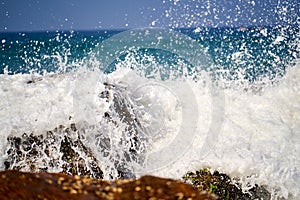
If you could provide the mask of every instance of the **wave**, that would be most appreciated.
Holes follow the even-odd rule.
[[[241,86],[241,81],[233,80],[226,82],[226,87],[220,87],[220,81],[217,86],[206,71],[201,71],[196,77],[178,77],[166,80],[146,77],[140,70],[119,66],[110,75],[96,69],[82,68],[67,73],[46,75],[30,74],[0,75],[1,86],[0,93],[1,99],[0,106],[1,164],[10,159],[8,151],[11,147],[13,138],[33,135],[48,138],[51,130],[57,137],[54,145],[59,149],[66,135],[66,128],[76,124],[75,138],[81,138],[82,146],[90,151],[76,150],[82,156],[92,154],[92,159],[102,171],[104,179],[114,179],[122,173],[129,177],[138,177],[145,174],[159,175],[164,177],[179,178],[189,170],[196,170],[203,167],[209,167],[239,177],[244,189],[250,188],[254,184],[265,185],[275,198],[280,197],[290,198],[300,196],[297,184],[300,180],[300,163],[298,157],[300,150],[300,102],[300,67],[298,61],[296,66],[288,68],[286,75],[274,82],[264,81]],[[63,170],[65,161],[58,150],[52,154],[58,157],[55,165],[46,162],[48,171],[58,172]],[[44,166],[48,155],[39,154],[41,159],[31,160],[39,171],[38,166]],[[26,151],[22,149],[23,155],[22,162],[9,161],[25,171]],[[60,132],[56,127],[63,127]],[[91,166],[92,161],[85,165]],[[2,165],[2,170],[6,167]]]

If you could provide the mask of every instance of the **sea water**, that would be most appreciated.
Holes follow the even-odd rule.
[[[149,174],[178,179],[187,172],[207,167],[239,178],[244,190],[256,184],[265,186],[272,194],[273,200],[282,197],[289,199],[299,199],[300,163],[300,94],[299,27],[254,27],[245,29],[231,28],[197,28],[169,30],[150,28],[127,30],[83,32],[42,32],[0,33],[1,51],[0,100],[0,169],[5,170],[4,162],[7,157],[8,137],[17,136],[21,137],[23,133],[43,134],[61,125],[66,126],[74,123],[84,136],[83,143],[90,148],[97,159],[106,179],[114,179],[118,175],[115,169],[116,160],[125,160],[125,166],[134,177]],[[132,135],[128,134],[133,128],[141,142],[135,146],[127,142],[132,140]],[[119,99],[126,109],[116,108],[112,111],[113,97]],[[55,166],[47,166],[48,172],[61,172],[61,162]],[[111,92],[107,98],[100,98],[108,88]],[[109,144],[104,148],[100,141],[108,138]],[[110,112],[111,122],[105,119],[106,112]],[[133,158],[124,157],[124,152]],[[35,163],[45,162],[37,159]]]

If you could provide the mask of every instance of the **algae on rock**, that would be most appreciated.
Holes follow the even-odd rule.
[[[236,180],[231,178],[226,174],[215,171],[212,174],[209,169],[204,169],[194,172],[189,172],[185,174],[182,178],[184,182],[192,184],[195,187],[200,191],[208,191],[214,194],[218,195],[221,200],[253,200],[258,199],[263,200],[267,200],[271,199],[271,195],[264,187],[256,185],[256,186],[250,189],[247,193],[242,191],[241,187]]]

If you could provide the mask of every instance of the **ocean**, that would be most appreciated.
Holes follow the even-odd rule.
[[[185,173],[207,167],[237,177],[245,191],[256,184],[265,186],[272,195],[272,199],[299,199],[300,165],[300,70],[299,26],[276,26],[271,27],[165,29],[147,28],[124,30],[25,32],[0,33],[0,145],[0,170],[15,169],[27,171],[65,172],[71,174],[86,175],[111,180],[120,177],[137,177],[148,174],[177,179],[182,177]]]

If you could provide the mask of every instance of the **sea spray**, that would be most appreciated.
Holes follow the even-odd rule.
[[[158,55],[148,50],[145,54],[139,50],[130,51],[116,59],[115,66],[105,73],[97,69],[103,65],[90,55],[79,61],[70,59],[69,51],[64,51],[59,54],[55,52],[44,59],[52,58],[59,62],[61,70],[36,74],[34,70],[29,74],[1,75],[1,153],[1,163],[7,162],[10,144],[7,138],[20,137],[24,134],[43,135],[62,125],[67,128],[74,123],[80,133],[80,139],[97,160],[105,179],[115,179],[123,173],[124,177],[138,177],[144,174],[151,174],[174,178],[179,178],[188,171],[197,170],[204,167],[209,167],[239,177],[245,190],[255,184],[265,185],[272,194],[274,199],[281,197],[291,198],[299,196],[299,190],[296,186],[299,179],[299,162],[297,158],[299,154],[299,64],[293,65],[298,54],[292,37],[280,41],[278,36],[272,36],[275,59],[267,58],[267,63],[274,67],[279,66],[279,70],[269,71],[265,74],[258,70],[251,73],[251,79],[247,78],[252,69],[256,69],[251,59],[249,68],[244,68],[245,60],[254,58],[223,49],[225,57],[232,58],[235,67],[243,66],[237,69],[223,67],[220,63],[209,65],[211,70],[204,67],[192,68],[188,58],[181,57],[177,59],[171,51],[167,57],[163,50]],[[123,102],[127,116],[117,110],[113,100],[114,95]],[[60,171],[65,161],[59,158],[56,166],[48,166],[48,171]],[[283,43],[290,47],[288,57],[280,57]],[[177,133],[187,138],[176,145],[172,145]],[[159,151],[166,146],[170,156],[161,156],[154,153]],[[159,55],[166,60],[170,57],[178,62],[174,65],[161,61]],[[139,139],[137,144],[135,138],[127,134],[129,130],[135,130]],[[210,52],[210,47],[203,47],[200,51]],[[192,125],[193,131],[183,132]],[[290,64],[282,65],[288,58]],[[61,154],[58,150],[56,157],[60,158]],[[56,141],[59,147],[62,139]],[[7,68],[9,73],[13,73],[11,68]],[[40,64],[42,69],[47,67]],[[67,133],[62,131],[62,135]],[[4,164],[0,167],[5,168]]]

